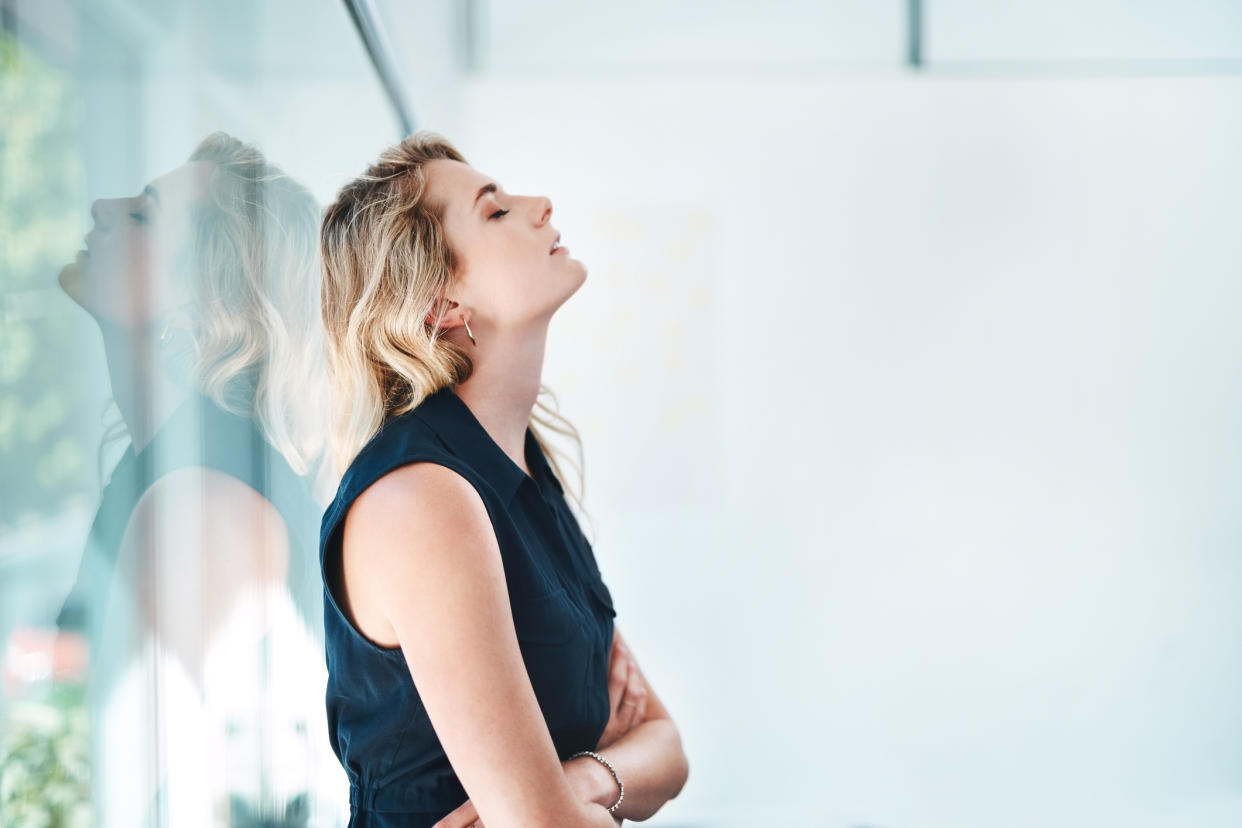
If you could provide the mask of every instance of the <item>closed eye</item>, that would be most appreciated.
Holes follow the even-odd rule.
[[[495,218],[499,216],[503,216],[509,212],[508,210],[498,210],[492,214],[488,218]]]

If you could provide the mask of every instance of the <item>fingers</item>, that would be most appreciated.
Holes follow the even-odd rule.
[[[630,662],[618,648],[614,648],[614,658],[610,665],[608,683],[611,709],[615,710],[619,707],[625,691],[630,666]]]
[[[634,725],[645,721],[648,695],[645,681],[636,661],[631,660],[631,668],[625,697],[634,705]]]
[[[608,683],[611,714],[605,729],[605,735],[601,736],[601,744],[614,740],[646,720],[649,693],[645,679],[630,649],[620,637],[614,637],[609,670]]]
[[[637,700],[633,695],[636,680],[641,688],[642,683],[641,677],[636,664],[633,660],[627,658],[627,672],[622,694],[616,714],[624,732],[627,732],[641,720],[636,719],[637,705]]]
[[[615,644],[629,664],[629,669],[622,704],[629,709],[622,713],[628,724],[627,729],[641,722],[645,721],[648,698],[647,686],[640,668],[635,657],[624,641],[618,640]]]
[[[636,664],[631,661],[624,695],[618,715],[625,724],[626,732],[643,721],[642,715],[645,710],[645,686],[642,680],[641,674]]]
[[[626,715],[630,707],[623,705],[631,666],[629,660],[619,653],[611,667],[608,680],[608,687],[610,710],[609,719],[600,740],[600,746],[613,742],[627,732],[631,725]]]
[[[485,828],[484,824],[479,817],[472,803],[469,799],[434,824],[433,828]]]
[[[623,733],[632,726],[628,712],[629,708],[626,703],[631,674],[633,670],[633,663],[627,659],[623,662],[623,669],[618,691],[614,712],[621,724]]]

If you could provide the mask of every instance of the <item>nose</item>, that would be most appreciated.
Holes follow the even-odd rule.
[[[552,210],[552,204],[549,198],[540,196],[541,208],[539,225],[542,225],[549,220]]]
[[[90,211],[92,219],[97,227],[106,228],[116,212],[120,207],[124,199],[111,199],[101,198],[92,202]]]
[[[105,229],[109,226],[110,222],[115,219],[118,214],[129,208],[130,199],[120,198],[101,198],[92,202],[90,211],[92,219],[98,228]]]

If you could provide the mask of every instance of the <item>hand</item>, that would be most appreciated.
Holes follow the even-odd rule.
[[[610,657],[608,683],[610,702],[610,718],[595,749],[601,749],[615,741],[645,720],[648,696],[647,685],[636,660],[618,630],[614,627],[614,637]],[[469,799],[438,822],[433,828],[486,828]],[[583,802],[594,802],[592,782],[585,774],[579,775],[575,770],[575,762],[596,762],[588,756],[562,763],[572,786]],[[622,818],[610,815],[617,826],[622,824]],[[609,803],[600,803],[607,807]]]
[[[471,800],[467,799],[466,801],[434,824],[433,828],[485,828],[484,823],[479,818]]]
[[[608,683],[610,702],[610,717],[596,748],[600,749],[617,740],[634,727],[646,720],[648,694],[646,682],[636,660],[617,629],[614,628],[614,638],[610,658]]]
[[[596,761],[587,756],[561,763],[569,783],[582,802],[595,802],[593,795],[593,782],[584,769],[585,763]],[[463,803],[436,823],[434,828],[486,828],[473,805],[472,800],[468,799]],[[610,814],[616,826],[621,826],[624,818]]]

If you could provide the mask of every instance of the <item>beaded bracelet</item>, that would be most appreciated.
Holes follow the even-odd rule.
[[[602,763],[607,767],[619,786],[619,795],[617,800],[612,806],[607,809],[610,813],[615,811],[617,807],[621,804],[624,794],[624,786],[622,782],[610,762],[599,754],[589,750],[584,750],[576,753],[568,758],[571,759],[581,756],[586,755],[590,756]]]

